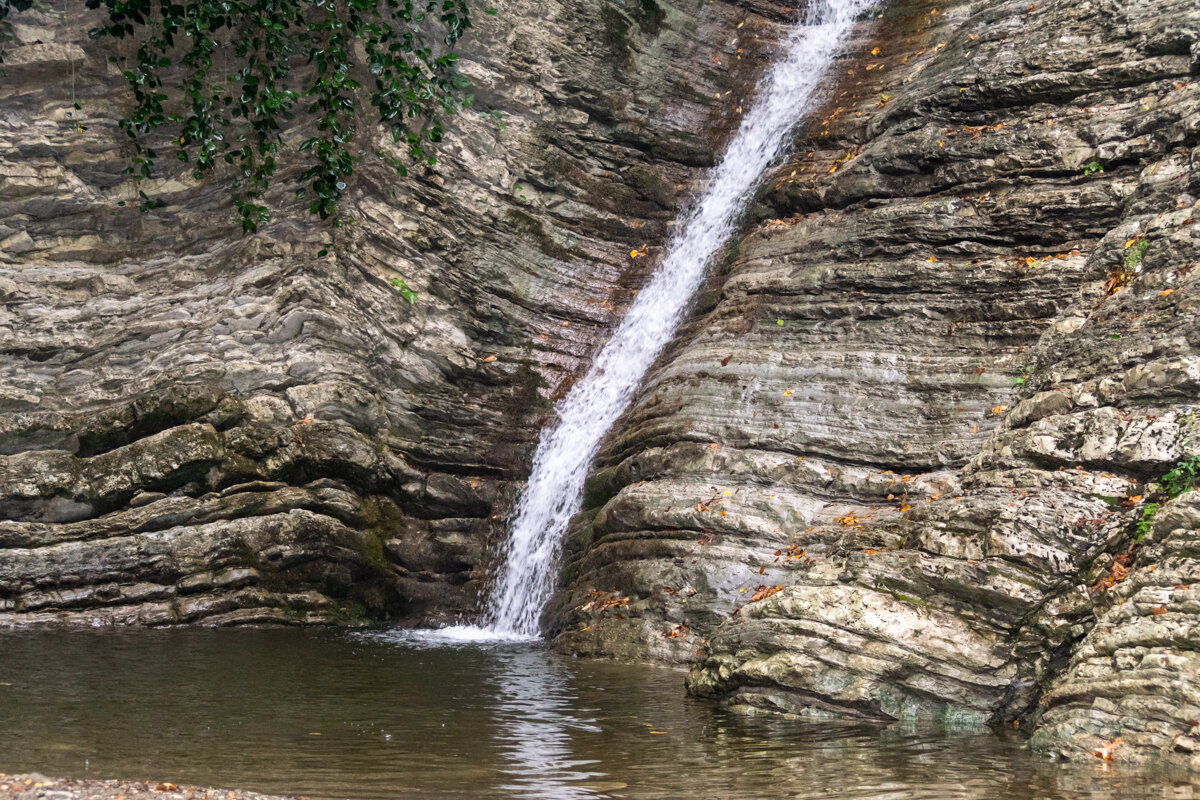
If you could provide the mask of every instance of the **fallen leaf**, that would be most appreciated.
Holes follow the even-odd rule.
[[[491,363],[497,361],[497,356],[493,354],[481,359],[481,363]]]
[[[780,585],[775,587],[760,586],[751,598],[749,602],[752,603],[761,601],[770,597],[782,590],[784,587]]]
[[[1113,752],[1122,744],[1122,739],[1118,737],[1110,742],[1094,749],[1091,753],[1096,757],[1105,761],[1113,761]]]
[[[992,413],[999,415],[1003,413],[1008,410],[1008,406],[1004,405],[999,405],[992,408]]]
[[[1155,615],[1160,615],[1168,613],[1168,608],[1164,605],[1160,605],[1153,608],[1151,612]]]

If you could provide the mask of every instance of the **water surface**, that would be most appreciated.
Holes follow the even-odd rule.
[[[156,631],[0,634],[0,772],[35,771],[58,776],[163,780],[322,798],[773,798],[871,798],[875,800],[1030,800],[1192,797],[1186,776],[1137,772],[1099,763],[1074,766],[1042,761],[1026,753],[1017,737],[1000,738],[988,731],[945,731],[804,723],[729,715],[683,695],[681,671],[567,658],[521,643],[432,647],[391,634],[362,635],[328,631],[179,629]]]

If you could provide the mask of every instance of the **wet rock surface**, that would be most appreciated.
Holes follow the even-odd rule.
[[[861,32],[822,113],[798,136],[794,153],[759,197],[758,222],[730,251],[694,314],[606,445],[592,477],[585,510],[573,525],[563,589],[549,612],[559,646],[573,652],[694,662],[689,690],[747,712],[1024,724],[1040,750],[1084,757],[1120,738],[1114,757],[1192,759],[1196,718],[1189,560],[1200,520],[1193,492],[1166,503],[1155,483],[1173,465],[1199,454],[1197,370],[1200,363],[1199,226],[1200,17],[1193,3],[892,4]],[[1151,533],[1138,542],[1137,523],[1151,501],[1162,505]]]
[[[123,172],[129,154],[116,124],[126,100],[119,45],[86,41],[86,27],[46,8],[18,15],[0,90],[0,626],[283,622],[444,621],[474,610],[487,572],[486,547],[504,533],[503,519],[553,400],[579,370],[643,278],[645,260],[630,260],[629,251],[665,238],[693,176],[711,162],[724,125],[715,95],[755,79],[782,24],[778,6],[642,1],[495,3],[464,42],[462,68],[474,81],[475,104],[453,119],[436,165],[402,180],[384,165],[365,163],[344,204],[349,225],[335,229],[314,220],[292,199],[297,173],[285,173],[275,192],[276,221],[251,238],[238,234],[221,179],[198,186],[182,171],[140,186],[163,207],[139,215],[137,189]],[[730,33],[742,22],[746,43],[736,55]],[[397,278],[418,293],[412,305],[392,283]]]

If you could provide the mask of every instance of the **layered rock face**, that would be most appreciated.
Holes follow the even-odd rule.
[[[1191,759],[1200,704],[1195,661],[1197,493],[1166,499],[1153,486],[1170,467],[1200,454],[1200,229],[1195,220],[1200,189],[1200,12],[1191,0],[898,3],[862,21],[848,58],[836,63],[827,100],[756,201],[745,237],[729,246],[688,322],[604,447],[568,543],[562,588],[546,616],[559,647],[576,653],[694,662],[689,689],[746,712],[1023,722],[1045,752]],[[473,610],[540,426],[656,260],[686,194],[739,117],[789,13],[769,2],[499,2],[464,48],[477,106],[456,120],[437,166],[405,182],[378,166],[365,168],[346,205],[350,226],[331,231],[289,206],[257,237],[236,236],[220,185],[196,186],[178,174],[144,188],[167,206],[139,216],[117,129],[123,85],[106,52],[48,14],[21,15],[0,90],[0,627],[44,624],[443,621]],[[411,306],[391,284],[396,277],[419,293]]]
[[[779,8],[693,1],[497,2],[463,44],[463,69],[474,81],[475,104],[454,119],[438,165],[404,181],[382,165],[365,165],[343,206],[349,225],[334,230],[287,201],[296,187],[285,176],[275,194],[278,220],[251,238],[237,233],[222,181],[196,186],[183,171],[139,187],[165,206],[141,216],[136,188],[122,172],[130,155],[116,124],[127,103],[119,44],[88,42],[75,5],[15,15],[0,99],[0,626],[347,621],[387,615],[414,622],[446,620],[476,608],[489,543],[504,532],[502,519],[553,399],[579,369],[643,277],[629,251],[666,237],[690,177],[711,163],[723,123],[716,95],[755,79],[778,25]],[[744,25],[742,55],[727,55],[738,24]],[[419,302],[406,303],[393,278],[413,287]]]
[[[862,28],[853,57],[841,62],[822,119],[812,120],[760,199],[759,222],[730,252],[687,325],[605,447],[571,538],[563,592],[550,610],[560,646],[576,652],[693,661],[689,690],[745,711],[1026,723],[1042,750],[1088,755],[1097,747],[1117,758],[1191,757],[1200,691],[1195,662],[1196,547],[1200,518],[1195,491],[1165,502],[1152,484],[1176,464],[1200,454],[1200,207],[1200,9],[1189,1],[895,4]],[[1138,534],[1150,499],[1163,506]]]

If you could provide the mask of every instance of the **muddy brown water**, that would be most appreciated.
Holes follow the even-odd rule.
[[[0,634],[0,772],[34,771],[68,777],[150,779],[322,798],[547,798],[869,798],[876,800],[1053,800],[1060,798],[1192,798],[1188,775],[1094,763],[1068,766],[1028,754],[1020,738],[983,731],[803,722],[734,716],[685,696],[678,670],[573,659],[534,645],[427,647],[392,633],[360,634],[313,630],[178,630]]]

